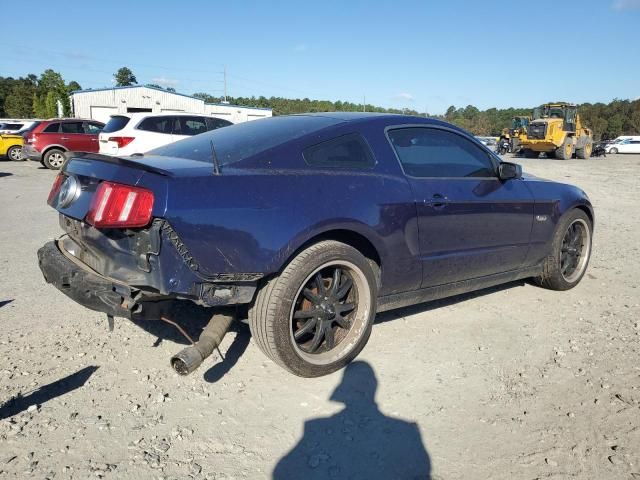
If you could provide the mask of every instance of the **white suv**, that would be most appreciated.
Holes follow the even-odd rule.
[[[226,126],[231,125],[229,121],[205,115],[191,114],[163,113],[159,114],[141,113],[129,113],[113,115],[99,134],[99,153],[104,154],[125,156],[137,153],[143,153],[158,147],[195,135]]]

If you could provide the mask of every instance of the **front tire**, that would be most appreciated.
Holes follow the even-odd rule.
[[[550,255],[545,259],[541,276],[536,278],[535,282],[540,286],[549,289],[562,291],[570,289],[576,286],[585,274],[591,254],[593,225],[585,212],[579,209],[575,209],[568,212],[559,222],[553,237]]]
[[[561,146],[555,150],[555,157],[558,159],[567,160],[572,158],[573,154],[573,142],[571,137],[566,136]]]
[[[614,147],[615,148],[611,148],[609,151],[610,154],[618,154],[618,149]]]
[[[377,290],[376,276],[369,261],[359,251],[343,243],[327,240],[315,244],[298,254],[279,275],[263,285],[249,311],[249,322],[252,335],[260,349],[277,364],[296,375],[304,377],[316,377],[329,374],[344,367],[356,357],[367,343],[375,317]]]
[[[43,158],[43,165],[52,170],[59,170],[62,166],[65,160],[64,151],[60,149],[55,149],[55,148],[46,152]]]

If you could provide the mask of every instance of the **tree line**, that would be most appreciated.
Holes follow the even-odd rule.
[[[459,126],[476,135],[487,135],[498,136],[503,129],[509,127],[514,116],[530,115],[533,108],[509,108],[505,109],[491,108],[482,111],[472,105],[461,107],[450,106],[444,115],[431,115],[410,109],[385,108],[370,104],[355,103],[346,101],[315,100],[307,98],[253,97],[226,97],[227,101],[233,104],[272,109],[274,115],[282,115],[312,112],[337,112],[360,111],[387,113],[403,113],[408,115],[425,116],[442,119]],[[60,105],[64,116],[70,115],[71,111],[69,96],[72,91],[82,89],[76,81],[65,82],[60,73],[48,69],[39,76],[32,74],[18,78],[0,76],[0,117],[19,118],[50,118],[58,115],[58,106]],[[640,99],[631,101],[616,99],[609,103],[585,103],[577,106],[583,124],[593,130],[596,140],[613,138],[627,134],[640,134]],[[121,67],[114,75],[114,83],[118,86],[138,85],[136,77],[128,67]],[[199,92],[192,95],[209,103],[221,103],[223,98]],[[155,84],[147,84],[152,87],[163,88]],[[176,91],[170,87],[166,91]]]
[[[596,140],[605,139],[612,139],[622,135],[640,135],[640,99],[631,101],[616,99],[607,104],[601,103],[585,103],[578,105],[578,111],[582,124],[593,131]],[[470,105],[460,109],[452,105],[441,118],[468,130],[476,135],[487,135],[498,136],[503,128],[509,127],[514,116],[522,116],[531,115],[532,108],[518,108],[500,109],[492,108],[482,111]]]
[[[0,76],[0,117],[21,118],[50,118],[58,116],[60,105],[62,115],[67,116],[71,114],[71,108],[69,96],[72,91],[82,88],[76,81],[65,82],[61,74],[50,69],[46,69],[39,77],[32,73],[24,77],[14,78]]]

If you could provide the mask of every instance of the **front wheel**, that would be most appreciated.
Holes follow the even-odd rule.
[[[612,147],[609,151],[610,154],[616,154],[618,153],[618,149],[614,147],[613,149]]]
[[[573,141],[571,137],[567,136],[564,140],[562,145],[555,150],[555,158],[565,160],[571,159],[573,155]]]
[[[252,335],[260,349],[277,364],[297,375],[304,377],[316,377],[329,374],[345,366],[358,355],[367,343],[375,316],[377,285],[375,273],[369,261],[357,250],[343,243],[327,240],[315,244],[303,251],[290,262],[280,275],[268,281],[258,292],[256,299],[249,312],[249,322]]]
[[[535,278],[537,285],[554,290],[567,290],[572,288],[580,282],[585,272],[590,258],[592,242],[592,224],[585,212],[579,209],[574,209],[566,214],[559,222],[554,234],[550,255],[544,260],[542,276]]]

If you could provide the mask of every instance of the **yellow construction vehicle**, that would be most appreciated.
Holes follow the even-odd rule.
[[[527,138],[527,129],[531,120],[531,116],[516,116],[512,118],[511,128],[504,128],[501,134],[500,140],[504,138],[508,140],[511,152],[516,153],[520,150],[521,141]]]
[[[570,159],[574,154],[579,158],[585,159],[591,156],[593,137],[591,130],[582,126],[576,105],[563,102],[545,104],[533,110],[533,118],[529,125],[526,139],[521,140],[521,147],[526,158],[537,158],[542,151],[549,156],[554,156],[559,159]]]

